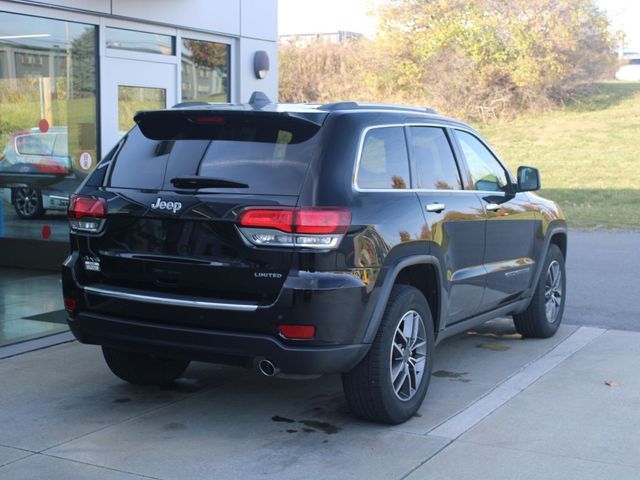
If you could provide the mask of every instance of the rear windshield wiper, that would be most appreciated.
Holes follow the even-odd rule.
[[[198,189],[201,188],[249,188],[250,185],[243,183],[219,178],[196,176],[186,176],[182,177],[176,177],[171,179],[171,183],[178,188]]]

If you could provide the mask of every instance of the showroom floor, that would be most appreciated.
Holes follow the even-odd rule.
[[[2,267],[0,271],[0,347],[13,343],[20,342],[47,335],[58,333],[67,330],[62,298],[60,274],[40,271],[6,268]]]

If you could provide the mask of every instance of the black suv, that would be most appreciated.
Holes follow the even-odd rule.
[[[564,310],[567,227],[557,205],[530,192],[540,188],[537,169],[521,166],[515,179],[479,134],[469,126],[426,109],[347,102],[318,106],[269,104],[257,98],[245,106],[181,105],[174,109],[138,112],[135,126],[102,161],[70,200],[71,252],[63,267],[63,290],[70,328],[80,342],[101,345],[108,365],[118,377],[136,384],[164,384],[180,376],[191,360],[257,367],[264,374],[342,374],[345,396],[354,415],[381,422],[400,423],[412,416],[425,398],[437,342],[496,317],[512,315],[518,332],[527,337],[549,337],[557,331]]]

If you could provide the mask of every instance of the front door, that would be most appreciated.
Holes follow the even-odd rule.
[[[112,57],[105,57],[103,64],[105,69],[102,99],[102,151],[105,155],[129,129],[134,126],[133,115],[140,110],[160,109],[170,107],[176,103],[177,79],[176,64],[145,61]]]
[[[518,298],[522,292],[528,288],[535,270],[534,251],[535,229],[535,214],[528,206],[528,193],[513,193],[508,173],[491,151],[479,138],[468,132],[457,130],[455,134],[469,171],[470,185],[476,192],[487,214],[484,263],[487,275],[487,282],[481,310],[487,311]]]
[[[447,298],[443,299],[447,324],[458,322],[476,314],[482,301],[486,280],[483,264],[485,245],[485,215],[481,202],[475,194],[462,189],[461,175],[452,150],[450,139],[445,128],[433,126],[412,126],[407,128],[414,174],[413,175],[429,232],[424,232],[431,240],[431,254],[438,258],[445,271]]]

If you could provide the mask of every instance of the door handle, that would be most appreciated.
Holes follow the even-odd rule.
[[[441,212],[446,209],[446,205],[441,203],[435,202],[437,203],[431,203],[426,205],[426,208],[427,212],[433,212],[437,213]]]
[[[493,212],[497,211],[501,209],[501,207],[499,204],[493,203],[487,203],[485,207],[487,211],[491,211]]]

